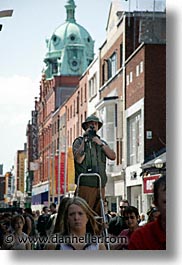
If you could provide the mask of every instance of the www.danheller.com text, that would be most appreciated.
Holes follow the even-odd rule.
[[[24,237],[16,237],[16,242],[17,240],[22,244],[31,243],[56,244],[95,244],[99,243],[110,244],[126,244],[129,242],[128,241],[127,237],[123,236],[117,236],[119,237],[111,236],[96,236],[89,234],[84,235],[86,236],[82,236],[78,237],[73,235],[65,236],[59,234],[55,234],[49,237],[39,237],[39,236],[23,238]],[[5,237],[4,242],[7,244],[13,244],[15,241],[14,235],[10,234]]]

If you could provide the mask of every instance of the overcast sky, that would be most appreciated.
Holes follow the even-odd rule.
[[[51,35],[58,26],[65,22],[66,14],[64,6],[67,0],[26,0],[0,0],[0,10],[9,9],[14,9],[13,16],[9,18],[0,18],[0,24],[4,24],[0,35],[0,163],[4,164],[4,173],[9,170],[14,163],[14,159],[17,151],[23,149],[26,138],[26,126],[31,117],[31,111],[34,107],[34,98],[39,96],[39,84],[41,76],[41,72],[44,66],[43,62],[46,51],[46,46],[45,39]],[[76,21],[88,30],[95,42],[95,54],[97,54],[99,48],[104,41],[106,35],[105,31],[111,0],[94,0],[90,1],[84,0],[74,0],[77,6],[76,11]],[[155,1],[156,9],[164,7],[165,1],[159,0],[129,0],[131,1],[120,0],[123,6],[123,10],[127,10],[128,8],[137,10],[144,9],[152,10]]]

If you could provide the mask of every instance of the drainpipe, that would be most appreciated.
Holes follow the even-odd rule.
[[[60,184],[61,170],[61,147],[60,132],[60,121],[59,123],[59,133],[58,131],[59,138],[58,153],[58,206],[60,203]],[[60,120],[60,117],[59,118]]]
[[[65,158],[64,165],[64,195],[65,197],[67,192],[66,188],[67,184],[66,186],[67,180],[67,154],[68,156],[67,151],[67,106],[65,106],[65,155],[64,160]]]
[[[52,165],[52,202],[54,202],[55,195],[55,191],[54,187],[55,183],[55,159],[54,144],[54,140],[52,143],[52,152],[53,156]]]
[[[123,57],[122,55],[123,60],[122,64],[123,72],[123,84],[122,88],[123,106],[123,112],[122,110],[123,116],[123,133],[122,144],[123,148],[122,157],[122,167],[124,171],[124,198],[128,197],[127,196],[126,191],[126,171],[125,171],[127,163],[126,164],[127,158],[127,153],[126,149],[127,145],[126,130],[127,129],[126,126],[125,108],[125,103],[126,97],[125,93],[126,89],[126,68],[125,64],[126,58],[126,20],[127,16],[125,11],[123,22],[123,29],[124,27],[123,34]]]

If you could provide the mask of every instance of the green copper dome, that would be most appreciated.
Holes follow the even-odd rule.
[[[71,75],[69,76],[81,75],[86,69],[93,59],[94,57],[94,42],[86,29],[80,25],[76,23],[75,16],[75,10],[76,6],[75,5],[74,0],[68,0],[65,6],[67,14],[66,22],[58,27],[53,33],[51,37],[47,42],[47,52],[44,61],[46,64],[45,74],[47,79],[51,78],[55,75]]]

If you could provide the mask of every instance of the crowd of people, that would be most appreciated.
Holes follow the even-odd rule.
[[[26,209],[12,207],[8,208],[7,207],[5,212],[0,213],[0,249],[15,249],[19,250],[38,249],[44,249],[45,244],[36,240],[38,237],[41,238],[47,237],[53,233],[57,215],[56,205],[55,203],[51,203],[50,207],[46,206],[42,207],[42,213],[38,210],[34,211],[30,208],[24,208]]]
[[[121,200],[119,206],[119,213],[109,211],[108,206],[108,202],[105,197],[105,187],[107,182],[106,167],[106,159],[115,160],[116,154],[109,146],[97,133],[103,124],[96,116],[91,115],[81,124],[84,131],[83,136],[77,137],[73,143],[73,152],[75,167],[75,182],[77,185],[78,176],[83,173],[85,176],[80,182],[78,191],[73,198],[65,197],[61,200],[57,210],[57,205],[53,203],[42,208],[42,212],[38,211],[32,211],[30,207],[25,209],[21,212],[5,213],[0,214],[0,249],[27,250],[121,250],[166,250],[166,176],[162,176],[154,182],[154,203],[146,214],[140,213],[137,208],[130,204],[128,200]],[[98,179],[93,177],[94,173],[99,174],[101,181],[101,187],[99,186]]]
[[[139,214],[138,209],[130,205],[127,200],[120,200],[120,213],[113,213],[108,210],[108,204],[106,200],[104,206],[106,217],[107,215],[106,224],[98,219],[98,214],[88,204],[85,199],[77,196],[72,198],[68,197],[64,197],[61,201],[57,211],[56,206],[53,202],[50,207],[44,206],[41,213],[33,211],[29,208],[23,210],[22,212],[4,213],[0,213],[0,249],[15,250],[108,250],[107,242],[109,242],[111,250],[166,250],[166,177],[162,176],[158,180],[154,182],[154,203],[146,214],[149,217],[144,220],[144,213]],[[104,231],[107,227],[109,237],[110,241],[106,241]]]

